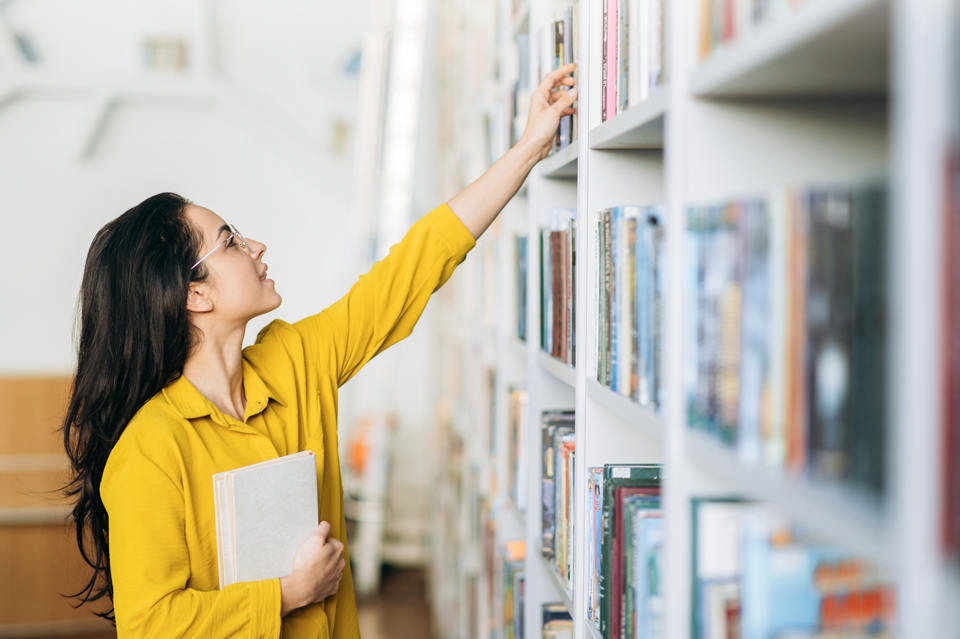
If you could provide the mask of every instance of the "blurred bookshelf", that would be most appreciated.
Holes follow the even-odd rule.
[[[463,79],[445,89],[487,136],[451,132],[461,151],[472,143],[504,153],[522,134],[523,100],[571,48],[578,63],[579,117],[478,244],[492,246],[497,268],[484,268],[475,252],[440,297],[465,328],[444,346],[440,414],[449,416],[444,437],[459,438],[462,448],[444,448],[450,467],[437,492],[460,495],[455,506],[438,499],[437,516],[462,522],[437,548],[434,590],[477,594],[437,612],[449,637],[540,637],[547,607],[560,602],[569,610],[575,639],[607,639],[612,631],[594,619],[597,542],[589,493],[592,470],[617,465],[663,465],[658,509],[664,523],[655,631],[624,636],[703,637],[705,595],[747,624],[772,576],[751,566],[729,566],[720,588],[696,549],[712,532],[760,557],[788,551],[806,561],[853,562],[862,580],[844,587],[878,601],[871,628],[906,637],[960,632],[960,617],[948,603],[960,590],[956,556],[960,550],[959,506],[960,414],[960,363],[944,362],[944,322],[960,321],[948,308],[960,287],[960,263],[942,262],[960,238],[954,187],[959,120],[956,96],[958,4],[944,1],[931,10],[885,0],[809,0],[787,3],[665,1],[658,15],[652,1],[480,0],[443,11],[462,30],[481,5],[488,20],[468,30],[486,29],[484,61],[449,56],[449,76],[482,67],[489,75],[468,79],[477,95],[462,96]],[[554,442],[551,465],[569,448],[569,515],[545,509],[547,412],[574,411],[563,449]],[[640,50],[624,69],[605,68],[604,10],[650,11],[639,30],[617,23],[617,30],[661,52]],[[524,540],[521,602],[496,567],[507,541]],[[566,560],[545,542],[546,511],[570,534]],[[814,615],[803,630],[849,636],[852,627]],[[831,376],[832,340],[843,343],[843,383]],[[823,416],[828,396],[850,416],[843,424]],[[464,185],[483,166],[452,162]],[[931,71],[918,56],[928,38],[938,58]],[[495,319],[495,340],[480,340],[484,317]],[[844,606],[838,593],[822,591],[817,603]],[[852,299],[855,320],[830,309],[843,307],[844,294]],[[543,40],[570,32],[571,40],[553,48]],[[858,263],[836,261],[855,246]],[[944,366],[956,366],[956,378],[940,379]],[[638,574],[624,578],[623,588],[638,588]],[[471,473],[484,478],[482,487],[461,478]],[[517,606],[505,621],[505,596]],[[802,336],[788,347],[777,335]],[[484,543],[487,525],[499,532]]]

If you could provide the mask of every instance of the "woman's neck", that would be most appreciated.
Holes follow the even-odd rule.
[[[244,420],[246,399],[243,386],[242,349],[244,330],[234,330],[226,334],[217,334],[206,331],[195,351],[189,356],[184,366],[184,375],[199,392],[210,401],[222,412],[240,421]]]

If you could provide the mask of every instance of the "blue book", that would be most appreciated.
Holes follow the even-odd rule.
[[[623,207],[613,207],[611,211],[611,249],[613,268],[612,289],[610,350],[610,372],[609,387],[614,391],[619,391],[619,368],[620,364],[618,355],[621,325],[621,286],[619,286],[621,271],[624,266],[622,262],[621,239],[623,220]]]
[[[637,623],[633,636],[637,639],[663,638],[664,608],[662,581],[662,553],[664,524],[661,511],[638,511],[635,516],[633,542],[636,554],[634,566],[634,583],[636,587],[636,601],[635,606]]]
[[[698,209],[690,208],[687,212],[684,258],[686,271],[685,276],[684,294],[683,381],[687,424],[692,427],[698,423],[697,414],[697,382],[699,355],[698,325],[699,293],[700,214]]]

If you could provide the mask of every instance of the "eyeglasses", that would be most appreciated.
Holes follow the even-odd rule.
[[[230,242],[236,237],[240,239],[240,248],[248,250],[247,242],[241,233],[231,224],[229,226],[232,232],[232,234],[222,242],[216,246],[193,265],[192,270],[197,268],[202,262],[221,246]]]

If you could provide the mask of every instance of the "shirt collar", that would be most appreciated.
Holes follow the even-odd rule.
[[[208,416],[221,414],[219,410],[205,397],[201,394],[185,376],[181,375],[161,391],[169,404],[185,419],[195,419]],[[280,401],[277,393],[270,389],[263,381],[246,359],[242,359],[244,391],[246,398],[245,421],[254,415],[261,413],[266,407],[270,399]]]

